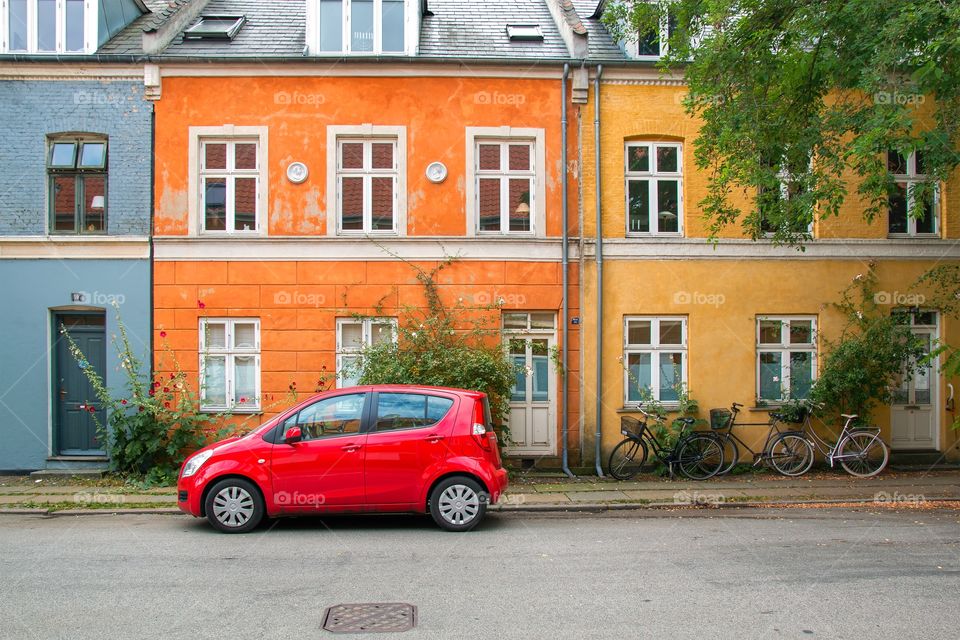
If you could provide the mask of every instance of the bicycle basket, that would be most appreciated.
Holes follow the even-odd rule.
[[[716,430],[720,430],[728,428],[730,426],[732,419],[732,413],[729,409],[721,408],[710,410],[710,421],[711,429]]]
[[[635,435],[639,436],[643,429],[644,423],[633,417],[627,416],[622,416],[620,420],[621,424],[621,433],[624,435]]]

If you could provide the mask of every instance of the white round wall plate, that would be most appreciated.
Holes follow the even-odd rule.
[[[287,166],[287,177],[289,181],[295,184],[299,184],[305,181],[308,176],[308,168],[303,162],[294,162]]]
[[[426,169],[426,176],[432,183],[441,183],[446,179],[448,171],[446,166],[441,162],[431,162]]]

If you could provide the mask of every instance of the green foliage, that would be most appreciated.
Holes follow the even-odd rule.
[[[845,315],[847,322],[839,338],[831,342],[824,341],[826,355],[819,375],[811,391],[810,399],[832,413],[857,413],[861,421],[868,422],[873,409],[879,404],[888,404],[892,399],[892,391],[904,376],[912,376],[918,363],[924,358],[922,344],[899,314],[892,314],[877,303],[876,277],[872,267],[864,274],[858,275],[842,293],[840,302],[833,305]]]
[[[503,346],[498,314],[491,314],[492,308],[469,307],[461,300],[451,307],[445,306],[440,297],[435,276],[452,261],[447,259],[429,273],[411,264],[423,289],[426,301],[426,308],[405,308],[398,323],[397,341],[386,341],[366,346],[353,366],[361,384],[408,384],[451,387],[480,391],[488,394],[492,416],[496,424],[503,425],[509,414],[509,398],[517,370],[508,358]],[[504,441],[509,440],[509,431],[505,426],[500,428]]]
[[[130,344],[125,326],[117,310],[118,334],[113,340],[125,379],[125,394],[114,398],[103,379],[96,371],[65,328],[59,329],[68,343],[70,352],[85,374],[107,416],[106,425],[100,422],[93,407],[88,408],[96,424],[99,438],[108,452],[112,471],[153,484],[170,484],[176,481],[180,466],[187,455],[211,442],[226,436],[230,429],[223,427],[225,414],[200,414],[198,401],[187,382],[187,376],[174,359],[175,371],[168,376],[152,378],[143,374],[143,364]]]
[[[932,293],[924,302],[925,307],[938,310],[942,315],[957,318],[960,314],[960,265],[954,264],[941,264],[924,273],[915,284],[919,286],[924,286]],[[955,377],[960,376],[960,349],[944,341],[940,341],[922,364],[931,363],[939,359],[941,372],[945,377]],[[960,416],[957,416],[952,425],[954,429],[960,429]]]
[[[937,181],[944,181],[960,161],[960,3],[941,0],[818,0],[662,0],[653,3],[619,0],[608,3],[603,19],[619,39],[634,40],[670,19],[675,25],[668,40],[669,52],[661,61],[662,70],[684,74],[689,90],[684,106],[704,123],[695,142],[696,165],[709,174],[709,191],[701,205],[713,236],[739,220],[747,235],[756,239],[766,227],[775,229],[773,241],[802,247],[812,217],[836,216],[848,195],[849,175],[857,176],[857,195],[863,202],[866,221],[885,215],[895,184],[885,161],[886,150],[922,151],[930,183],[917,185],[914,196],[929,203]],[[732,198],[752,198],[751,206],[742,211]]]

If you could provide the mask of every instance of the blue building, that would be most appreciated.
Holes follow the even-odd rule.
[[[151,309],[150,222],[152,183],[152,104],[144,95],[144,63],[135,55],[99,56],[102,47],[118,34],[150,19],[148,6],[136,0],[43,3],[36,0],[21,0],[0,4],[0,278],[5,312],[0,323],[0,471],[101,468],[108,462],[95,428],[94,413],[102,423],[106,417],[82,371],[70,354],[60,328],[66,328],[110,387],[120,394],[125,386],[125,374],[112,343],[121,316],[135,349],[148,367],[151,350]]]

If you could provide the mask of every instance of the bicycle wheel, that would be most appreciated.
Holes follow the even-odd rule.
[[[851,431],[843,440],[838,447],[838,458],[843,469],[852,475],[859,477],[872,477],[881,472],[887,465],[889,458],[889,449],[877,432],[868,431]]]
[[[779,435],[772,441],[766,456],[770,465],[779,473],[785,476],[798,476],[807,472],[813,464],[814,458],[814,452],[812,446],[805,436],[799,433],[786,432]]]
[[[723,445],[723,463],[722,468],[718,471],[716,475],[725,475],[731,472],[739,462],[740,452],[735,440],[730,434],[717,436]]]
[[[678,444],[676,463],[683,475],[694,480],[705,480],[717,474],[724,465],[723,446],[718,438],[712,434],[696,433],[686,438]]]
[[[613,478],[620,480],[627,480],[638,474],[646,460],[648,454],[646,445],[643,441],[626,438],[615,447],[609,456],[608,471]]]

